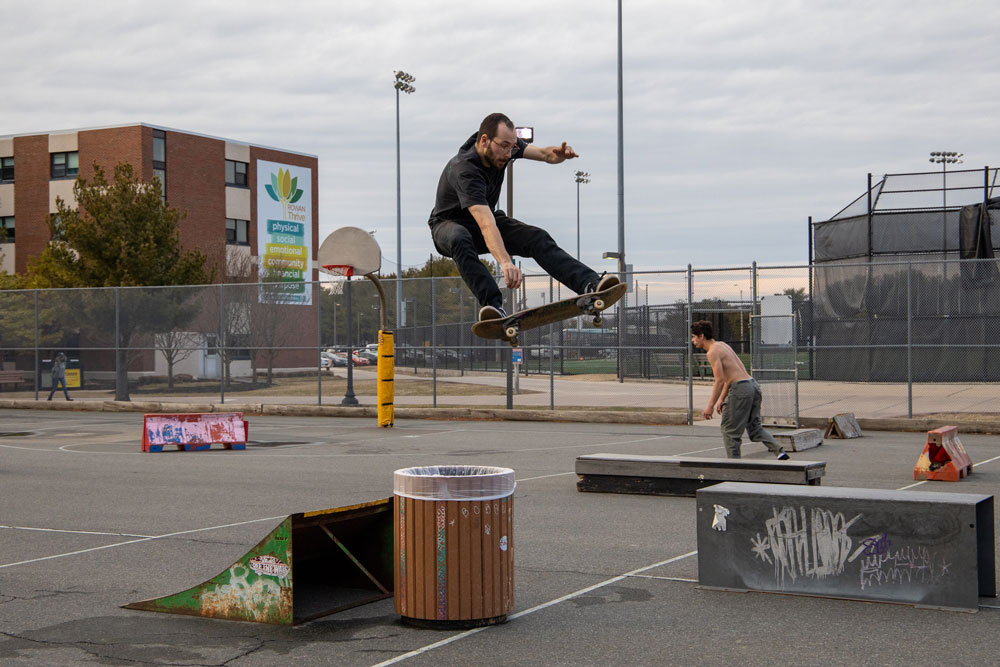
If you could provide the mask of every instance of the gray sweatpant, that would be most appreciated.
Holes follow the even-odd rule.
[[[760,412],[762,396],[761,390],[755,379],[751,378],[746,380],[733,383],[730,387],[722,413],[721,428],[728,458],[741,458],[742,436],[745,430],[752,442],[763,442],[771,453],[778,454],[783,450],[768,431],[762,427]]]

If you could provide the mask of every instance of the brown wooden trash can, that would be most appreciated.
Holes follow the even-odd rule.
[[[408,624],[436,627],[474,627],[504,622],[514,603],[514,566],[513,513],[514,470],[507,468],[468,466],[429,466],[397,470],[394,474],[394,586],[395,609]]]

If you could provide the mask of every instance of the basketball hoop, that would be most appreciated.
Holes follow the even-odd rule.
[[[350,277],[354,275],[353,266],[340,264],[326,264],[321,267],[329,274],[339,276]]]

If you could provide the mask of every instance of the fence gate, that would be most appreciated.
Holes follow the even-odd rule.
[[[764,424],[799,426],[798,380],[797,363],[797,320],[794,314],[752,315],[751,320],[751,373],[760,385],[763,395],[761,414]]]

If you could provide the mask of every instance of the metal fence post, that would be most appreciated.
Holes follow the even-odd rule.
[[[506,368],[506,409],[510,410],[513,409],[513,365],[512,356],[513,348],[508,345],[503,348],[502,354]],[[507,289],[508,310],[509,314],[515,312],[514,303],[514,289]]]
[[[688,425],[692,425],[694,420],[693,385],[693,347],[689,340],[686,346],[686,350],[688,374]],[[690,263],[687,268],[687,331],[689,335],[693,324],[693,275],[692,266]]]
[[[219,367],[218,367],[220,382],[220,403],[224,404],[225,400],[226,371],[227,367],[226,359],[228,354],[225,347],[226,341],[225,308],[225,285],[223,282],[219,287],[219,336],[217,341],[216,356],[218,360]]]
[[[39,314],[38,291],[37,288],[34,292],[34,373],[35,400],[39,399],[40,370],[39,345]]]
[[[555,410],[554,399],[554,345],[553,326],[551,323],[548,328],[549,330],[549,367],[550,383],[550,410]],[[553,279],[550,275],[549,280],[549,303],[553,302],[554,289],[553,288]],[[563,325],[560,322],[560,327]]]
[[[433,407],[437,408],[437,359],[438,355],[437,342],[436,300],[436,279],[432,276],[430,279],[431,283],[430,287],[431,297],[431,343],[432,365],[432,377]],[[430,265],[433,272],[433,256]]]
[[[114,287],[115,303],[115,373],[116,381],[115,400],[121,395],[121,388],[118,386],[121,379],[120,358],[121,354],[120,347],[121,343],[120,338],[120,287]],[[126,379],[126,392],[127,390],[127,377]]]
[[[912,319],[912,263],[907,263],[907,301],[906,305],[907,321],[907,382],[908,398],[907,402],[908,410],[908,418],[912,418],[913,410],[912,379],[913,381],[912,368],[913,332]]]
[[[316,297],[317,325],[317,356],[316,363],[318,363],[318,390],[317,405],[322,406],[322,374],[323,366],[322,362],[323,358],[322,323],[321,307],[322,297],[321,282],[317,281],[314,285]],[[331,373],[332,371],[332,361],[331,359]]]

